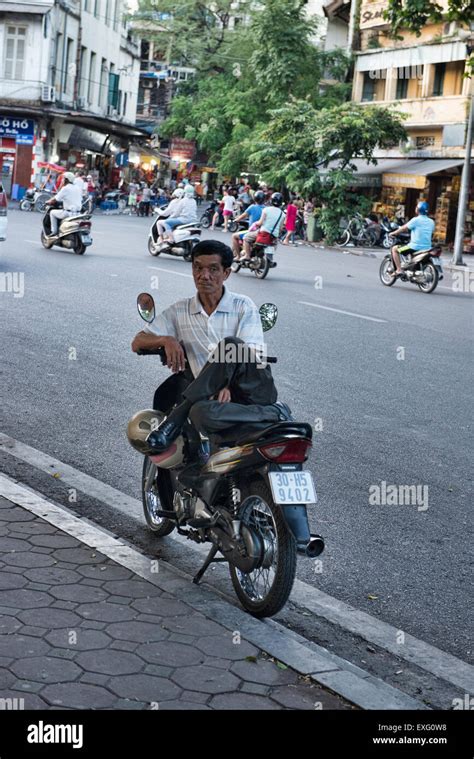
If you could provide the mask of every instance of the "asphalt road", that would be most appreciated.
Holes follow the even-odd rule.
[[[230,289],[250,295],[258,305],[271,300],[279,306],[279,322],[267,336],[269,353],[279,357],[274,372],[281,399],[290,404],[296,418],[317,424],[313,450],[308,464],[316,479],[319,501],[312,509],[312,527],[327,538],[321,571],[316,573],[310,560],[299,561],[298,578],[468,661],[471,655],[469,642],[471,515],[469,511],[470,448],[472,444],[472,296],[452,291],[449,274],[435,293],[427,296],[412,286],[383,287],[378,280],[378,260],[307,247],[278,248],[278,267],[262,282],[247,272],[231,275]],[[24,274],[24,298],[0,291],[1,347],[1,431],[55,457],[132,496],[139,497],[141,459],[128,445],[124,433],[127,420],[136,410],[150,406],[155,386],[168,376],[156,357],[137,357],[129,350],[132,336],[143,327],[134,306],[137,292],[151,289],[160,308],[194,293],[190,264],[168,256],[152,258],[146,250],[148,220],[120,216],[93,216],[93,245],[82,258],[62,249],[43,250],[39,242],[41,215],[10,212],[8,241],[0,244],[0,271]],[[419,485],[421,500],[415,505],[372,505],[369,500],[370,489],[384,482],[390,485]]]

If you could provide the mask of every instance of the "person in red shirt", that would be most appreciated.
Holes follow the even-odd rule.
[[[294,236],[296,228],[296,220],[298,209],[294,201],[290,201],[287,207],[286,212],[286,221],[285,225],[287,233],[283,242],[284,245],[288,245],[289,243],[294,241]]]

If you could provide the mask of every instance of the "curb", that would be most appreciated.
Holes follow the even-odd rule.
[[[339,248],[331,246],[319,245],[315,243],[307,243],[308,247],[315,249],[338,252],[343,254],[347,254],[362,257],[381,259],[388,254],[386,250],[371,249],[365,250],[359,250],[355,248]],[[474,271],[474,260],[469,260],[463,265],[458,265],[454,264],[448,259],[442,257],[443,266],[446,271],[459,271],[463,272],[470,271]],[[471,254],[465,254],[465,256],[469,256]]]
[[[212,619],[217,619],[221,625],[232,631],[239,630],[243,638],[302,675],[307,677],[364,710],[430,710],[427,706],[348,661],[307,640],[272,620],[259,621],[228,602],[222,594],[203,585],[197,589],[192,583],[192,579],[187,573],[160,559],[160,572],[152,577],[149,570],[150,559],[125,541],[116,537],[102,529],[77,517],[63,507],[45,498],[39,493],[4,475],[0,475],[0,491],[4,497],[87,545],[97,549],[109,558],[165,591],[171,592],[176,598]]]

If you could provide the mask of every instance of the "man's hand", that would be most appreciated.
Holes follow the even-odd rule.
[[[185,367],[185,353],[180,343],[173,337],[169,336],[169,337],[162,338],[163,346],[165,350],[167,362],[167,366],[171,369],[173,373],[184,371]]]
[[[231,394],[230,389],[226,387],[220,390],[217,397],[217,401],[221,403],[226,403],[231,401]]]

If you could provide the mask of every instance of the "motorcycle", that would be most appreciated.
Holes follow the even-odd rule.
[[[145,454],[142,475],[142,501],[147,525],[159,539],[174,531],[197,543],[211,543],[211,548],[204,563],[193,579],[197,585],[212,562],[227,562],[234,589],[243,607],[254,616],[261,618],[273,616],[283,608],[291,592],[296,572],[297,552],[314,559],[324,551],[324,539],[319,535],[310,533],[307,508],[317,500],[311,473],[303,468],[312,444],[312,425],[293,421],[236,426],[210,440],[199,433],[188,419],[180,437],[168,450],[157,455],[149,455],[134,438],[134,429],[153,431],[169,411],[148,410],[137,413],[129,422],[127,435],[134,448]],[[138,297],[138,309],[142,318],[150,324],[155,317],[153,297],[143,292]],[[265,304],[259,309],[264,330],[272,329],[277,317],[277,308],[272,304]],[[140,355],[157,354],[167,363],[163,349],[138,351]],[[276,358],[267,357],[265,361],[276,362]]]
[[[46,203],[52,196],[51,192],[43,190],[39,190],[32,186],[31,188],[27,189],[19,207],[23,211],[30,211],[35,210],[42,213],[46,210]]]
[[[44,248],[49,249],[55,245],[69,249],[73,249],[76,254],[81,255],[85,253],[86,248],[92,244],[90,214],[85,213],[81,213],[66,217],[59,222],[58,233],[53,236],[50,235],[51,231],[51,221],[50,214],[53,208],[59,208],[63,205],[59,203],[52,206],[48,206],[42,222],[43,228],[41,232],[41,242]]]
[[[388,235],[404,224],[403,220],[399,218],[395,221],[390,221],[387,216],[384,215],[380,223],[380,236],[377,244],[387,249],[391,248],[393,244],[393,239]],[[403,245],[408,244],[410,237],[410,233],[406,233],[397,236],[399,240],[399,244]]]
[[[238,273],[241,268],[246,268],[253,272],[257,278],[264,279],[271,268],[275,268],[277,264],[273,259],[276,249],[276,242],[272,245],[265,245],[258,243],[254,243],[251,252],[251,258],[247,260],[234,260],[231,266],[233,272]]]
[[[377,243],[379,236],[379,223],[369,216],[364,218],[360,213],[356,213],[354,217],[349,221],[345,229],[343,229],[335,242],[336,247],[343,247],[350,244],[355,246],[370,247],[374,247]]]
[[[187,261],[191,261],[191,256],[194,246],[200,241],[201,233],[200,224],[197,222],[184,224],[174,228],[172,232],[173,241],[158,242],[159,235],[158,228],[158,221],[168,218],[161,213],[166,207],[160,209],[156,209],[157,216],[150,229],[148,240],[148,251],[153,257],[165,253],[183,258]]]
[[[428,250],[424,250],[406,254],[400,253],[402,274],[397,277],[391,277],[395,267],[391,253],[384,257],[380,266],[379,274],[382,284],[389,287],[393,285],[397,279],[417,285],[421,291],[428,294],[435,290],[439,281],[443,279],[444,275],[441,260],[441,247],[437,246]],[[399,240],[395,243],[400,245]]]

